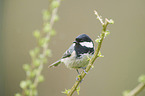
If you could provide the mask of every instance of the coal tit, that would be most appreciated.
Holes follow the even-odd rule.
[[[53,66],[55,66],[59,65],[62,61],[67,67],[72,69],[72,68],[77,70],[78,74],[79,74],[79,73],[78,69],[81,68],[85,70],[85,69],[89,62],[89,58],[91,58],[94,54],[94,44],[90,37],[88,35],[84,34],[80,35],[77,37],[76,38],[72,45],[70,47],[63,55],[61,59],[57,61],[50,65],[49,64],[49,68]]]

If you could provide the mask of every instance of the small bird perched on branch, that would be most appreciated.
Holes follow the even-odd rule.
[[[83,35],[79,35],[78,38],[77,36],[75,40],[68,50],[63,54],[62,58],[52,64],[47,67],[49,68],[54,66],[58,66],[62,61],[68,68],[73,68],[77,70],[78,74],[80,74],[78,70],[80,68],[82,68],[84,71],[85,73],[86,66],[87,66],[89,62],[89,58],[91,58],[93,56],[94,52],[94,44],[90,37],[88,35],[84,34],[81,34]]]

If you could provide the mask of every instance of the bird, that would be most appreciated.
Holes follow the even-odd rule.
[[[60,63],[64,63],[65,64],[67,68],[74,69],[76,69],[77,73],[80,75],[79,71],[77,70],[81,68],[82,68],[86,74],[85,68],[86,70],[86,66],[89,64],[89,60],[94,54],[94,44],[92,40],[89,36],[85,34],[82,34],[76,37],[74,42],[73,43],[69,48],[63,55],[62,58],[52,64],[47,67],[50,68],[54,66],[58,66]]]

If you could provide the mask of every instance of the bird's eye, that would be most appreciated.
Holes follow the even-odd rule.
[[[83,42],[83,40],[79,38],[77,38],[76,41],[81,42]]]

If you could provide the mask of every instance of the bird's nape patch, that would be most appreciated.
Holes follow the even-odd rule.
[[[80,42],[81,46],[84,46],[88,48],[93,48],[94,47],[92,42]]]

